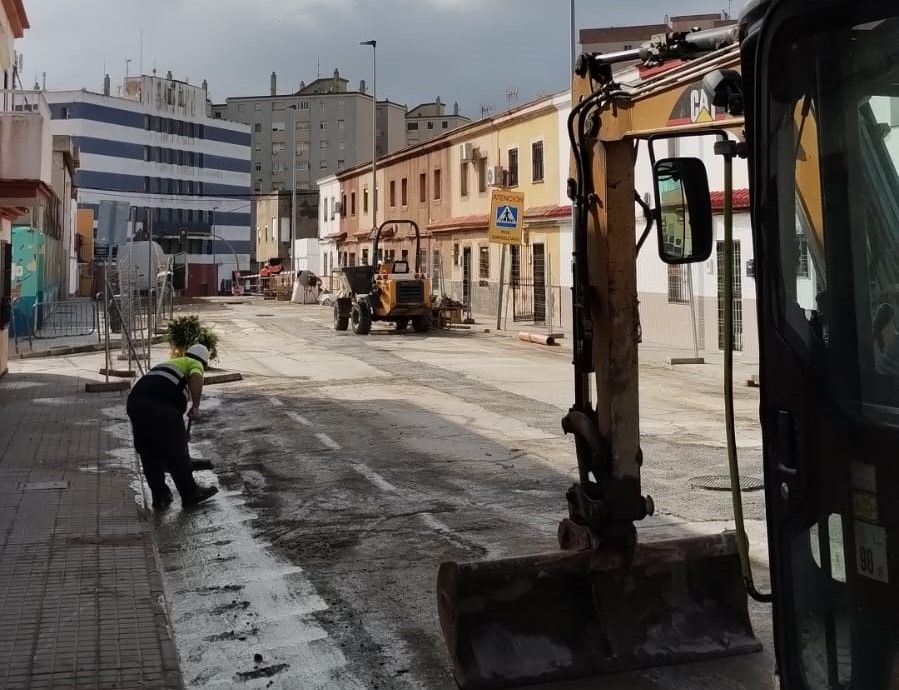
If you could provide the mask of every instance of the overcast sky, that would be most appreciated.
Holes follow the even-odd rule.
[[[413,106],[438,96],[448,103],[459,101],[465,114],[478,117],[482,103],[505,109],[508,88],[518,89],[520,102],[565,88],[568,78],[569,30],[568,1],[556,0],[24,0],[32,27],[17,47],[24,55],[23,85],[28,88],[46,71],[48,89],[101,89],[105,64],[115,86],[121,83],[127,58],[132,58],[131,75],[139,71],[141,30],[143,34],[143,71],[149,74],[153,67],[194,83],[209,80],[211,98],[218,103],[229,96],[268,94],[270,72],[278,72],[280,93],[295,90],[300,81],[315,79],[320,62],[322,76],[331,74],[336,66],[355,89],[360,79],[371,78],[371,53],[357,43],[373,38],[378,41],[378,96]],[[661,22],[666,15],[726,10],[738,13],[742,0],[577,0],[578,28]]]

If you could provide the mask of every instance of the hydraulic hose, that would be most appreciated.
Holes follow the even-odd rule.
[[[724,154],[724,250],[723,285],[725,346],[724,351],[724,384],[727,451],[735,526],[737,537],[737,547],[745,589],[749,596],[759,602],[768,603],[774,600],[772,594],[760,593],[755,587],[749,551],[749,541],[746,533],[735,432],[733,369],[733,329],[734,315],[733,294],[734,260],[733,237],[733,155]]]

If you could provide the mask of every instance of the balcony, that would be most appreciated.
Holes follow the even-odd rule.
[[[38,216],[51,215],[56,202],[52,189],[52,166],[53,146],[50,128],[50,111],[42,94],[34,91],[0,90],[0,215],[14,219],[26,212],[32,213],[34,225]]]

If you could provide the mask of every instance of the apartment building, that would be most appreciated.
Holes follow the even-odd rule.
[[[291,94],[278,94],[277,76],[273,74],[269,95],[228,98],[225,103],[211,106],[212,117],[246,123],[251,126],[252,166],[252,184],[255,192],[267,193],[291,188],[293,180],[292,162],[296,167],[296,183],[299,190],[317,190],[316,180],[370,159],[372,154],[372,117],[373,99],[367,92],[365,81],[361,82],[357,91],[348,90],[348,82],[336,69],[332,77],[318,79],[307,85],[301,82],[298,90]],[[380,157],[406,146],[404,124],[405,106],[380,100],[377,106],[377,152]]]
[[[462,116],[458,102],[453,104],[452,113],[447,113],[445,105],[438,96],[434,102],[421,104],[410,110],[406,115],[406,140],[408,146],[413,146],[430,140],[471,122],[469,118]]]
[[[187,295],[215,295],[231,278],[233,270],[249,269],[251,241],[251,139],[249,126],[207,116],[206,86],[195,86],[168,76],[136,76],[125,80],[121,98],[111,96],[108,76],[102,94],[84,90],[46,92],[53,118],[51,125],[54,135],[69,136],[80,151],[81,166],[76,174],[79,208],[92,210],[96,219],[102,201],[130,202],[139,220],[147,220],[155,237],[169,254],[181,250],[181,230],[186,231],[189,270]]]

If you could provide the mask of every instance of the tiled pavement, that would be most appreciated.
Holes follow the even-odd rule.
[[[183,687],[168,622],[150,522],[135,498],[135,486],[140,492],[140,476],[133,453],[122,453],[113,437],[104,431],[104,410],[124,408],[124,394],[85,394],[84,379],[72,374],[11,373],[0,379],[0,688],[176,689]]]

